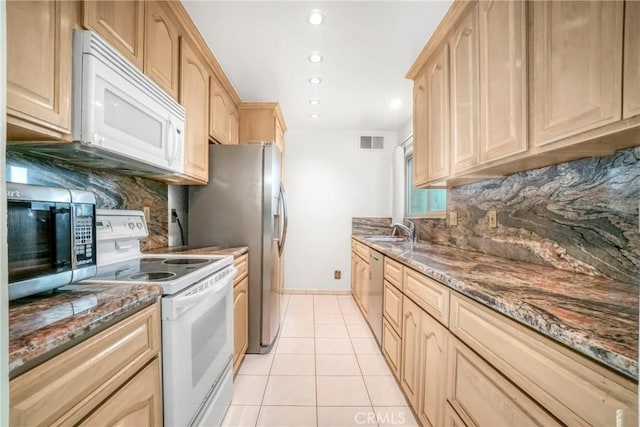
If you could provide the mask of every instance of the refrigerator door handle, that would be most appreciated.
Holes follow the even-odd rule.
[[[283,225],[278,247],[279,249],[279,254],[282,255],[284,247],[286,241],[288,224],[288,215],[286,195],[285,193],[284,186],[280,183],[280,198],[282,205],[283,221]]]

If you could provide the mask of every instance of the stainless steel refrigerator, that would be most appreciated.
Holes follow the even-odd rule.
[[[283,283],[282,260],[287,228],[287,214],[285,194],[281,181],[281,152],[273,142],[237,145],[211,145],[209,153],[209,184],[203,187],[189,187],[188,244],[193,247],[220,245],[249,247],[249,334],[248,353],[264,353],[270,350],[279,330],[281,321],[281,302]]]

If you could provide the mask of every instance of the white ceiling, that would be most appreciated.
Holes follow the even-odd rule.
[[[255,1],[185,1],[185,7],[243,101],[279,101],[289,129],[396,130],[411,118],[412,84],[404,76],[450,6],[451,1]],[[319,9],[327,18],[323,25],[315,27],[306,22],[306,17],[312,9]],[[319,64],[311,64],[306,58],[313,50],[322,53],[325,60]],[[307,80],[314,75],[322,77],[322,84],[313,87]],[[390,102],[398,97],[403,103],[399,109],[391,109]],[[318,97],[321,105],[313,106],[307,101]],[[317,120],[309,117],[313,112],[321,115]]]

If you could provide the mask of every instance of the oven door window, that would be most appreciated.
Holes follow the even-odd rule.
[[[71,218],[70,205],[65,203],[56,203],[25,201],[8,201],[8,246],[9,284],[71,269],[71,230],[70,226]]]

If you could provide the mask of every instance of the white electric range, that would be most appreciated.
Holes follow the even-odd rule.
[[[232,398],[233,312],[233,279],[236,274],[232,256],[169,254],[141,254],[139,241],[149,236],[143,211],[119,210],[97,210],[96,220],[98,272],[96,276],[83,282],[102,283],[116,283],[121,282],[162,285],[163,289],[162,306],[162,342],[164,426],[211,426],[220,425]]]

